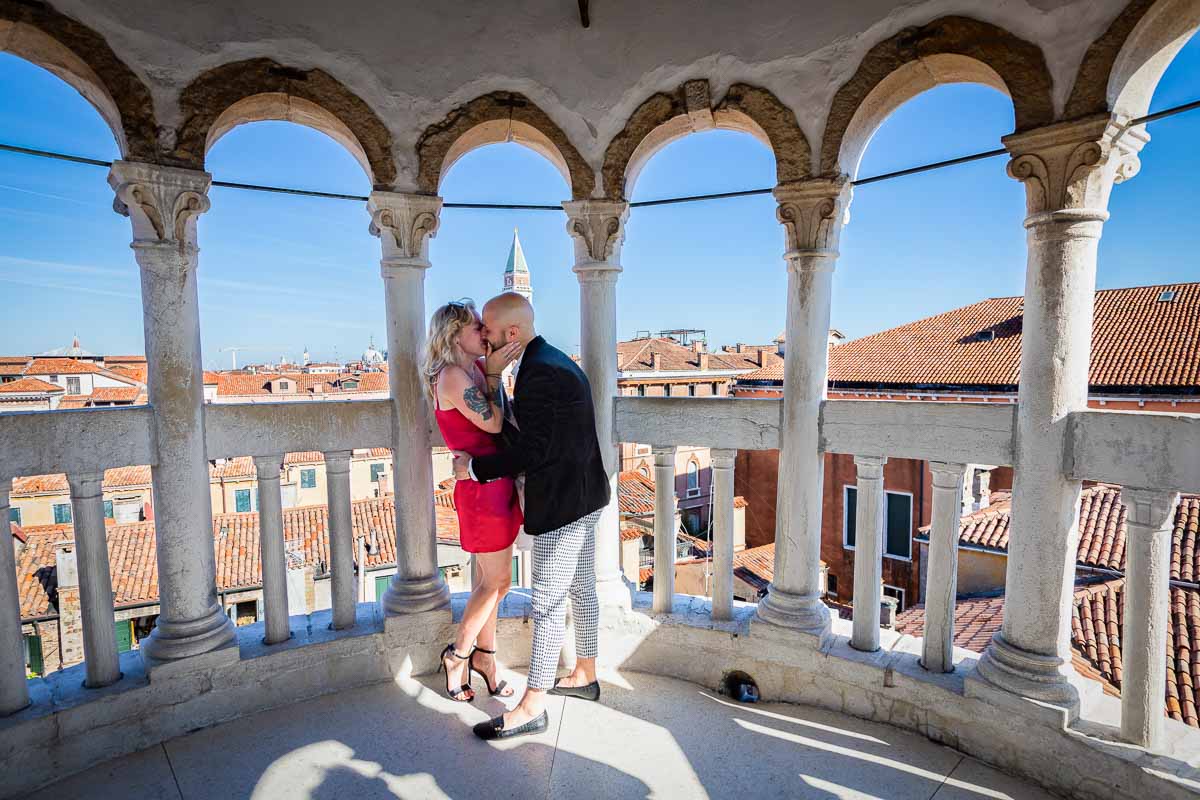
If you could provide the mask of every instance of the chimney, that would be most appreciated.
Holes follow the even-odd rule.
[[[898,599],[888,596],[882,596],[880,606],[880,626],[885,629],[895,630],[898,604]]]
[[[710,354],[700,351],[698,354],[698,363],[699,369],[703,371],[709,369]]]
[[[741,354],[745,352],[745,344],[740,342],[736,344],[736,348],[735,353]]]
[[[662,354],[657,352],[651,354],[652,371],[658,372],[662,370]]]
[[[57,603],[59,617],[60,645],[60,657],[64,668],[83,662],[84,658],[83,641],[83,629],[76,555],[73,542],[68,541],[58,544],[56,551]]]
[[[759,349],[757,352],[756,359],[757,365],[761,368],[767,366],[769,362],[769,352],[763,349]]]
[[[707,350],[706,346],[706,342],[701,340],[697,340],[692,342],[693,351],[696,353],[705,353]]]

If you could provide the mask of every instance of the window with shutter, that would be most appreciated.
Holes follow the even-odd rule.
[[[55,524],[70,524],[72,521],[71,504],[67,503],[65,504],[53,504],[53,511]]]
[[[235,510],[238,512],[248,512],[251,510],[250,505],[250,489],[239,489],[234,491],[235,499]]]
[[[305,469],[301,470],[301,488],[316,488],[316,470],[315,469]]]

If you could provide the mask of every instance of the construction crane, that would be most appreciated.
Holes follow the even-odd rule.
[[[237,369],[237,351],[252,349],[247,346],[231,346],[231,347],[220,348],[220,352],[231,352],[232,364],[232,368],[235,372]]]

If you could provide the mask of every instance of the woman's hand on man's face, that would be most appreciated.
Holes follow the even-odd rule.
[[[520,350],[521,345],[519,341],[511,342],[499,349],[493,349],[489,341],[485,340],[485,371],[487,375],[498,375],[511,363],[515,360]]]

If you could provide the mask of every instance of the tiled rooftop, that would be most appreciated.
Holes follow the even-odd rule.
[[[668,337],[655,337],[618,342],[618,369],[623,372],[649,372],[654,370],[653,358],[656,354],[660,356],[660,369],[664,371],[695,371],[700,369],[700,355],[691,347],[685,346]],[[722,350],[708,354],[708,370],[754,370],[759,368],[757,351],[739,353]],[[779,358],[770,353],[767,357]]]
[[[66,391],[63,387],[32,377],[25,377],[14,381],[0,383],[0,393],[12,394],[31,393],[60,393]]]

